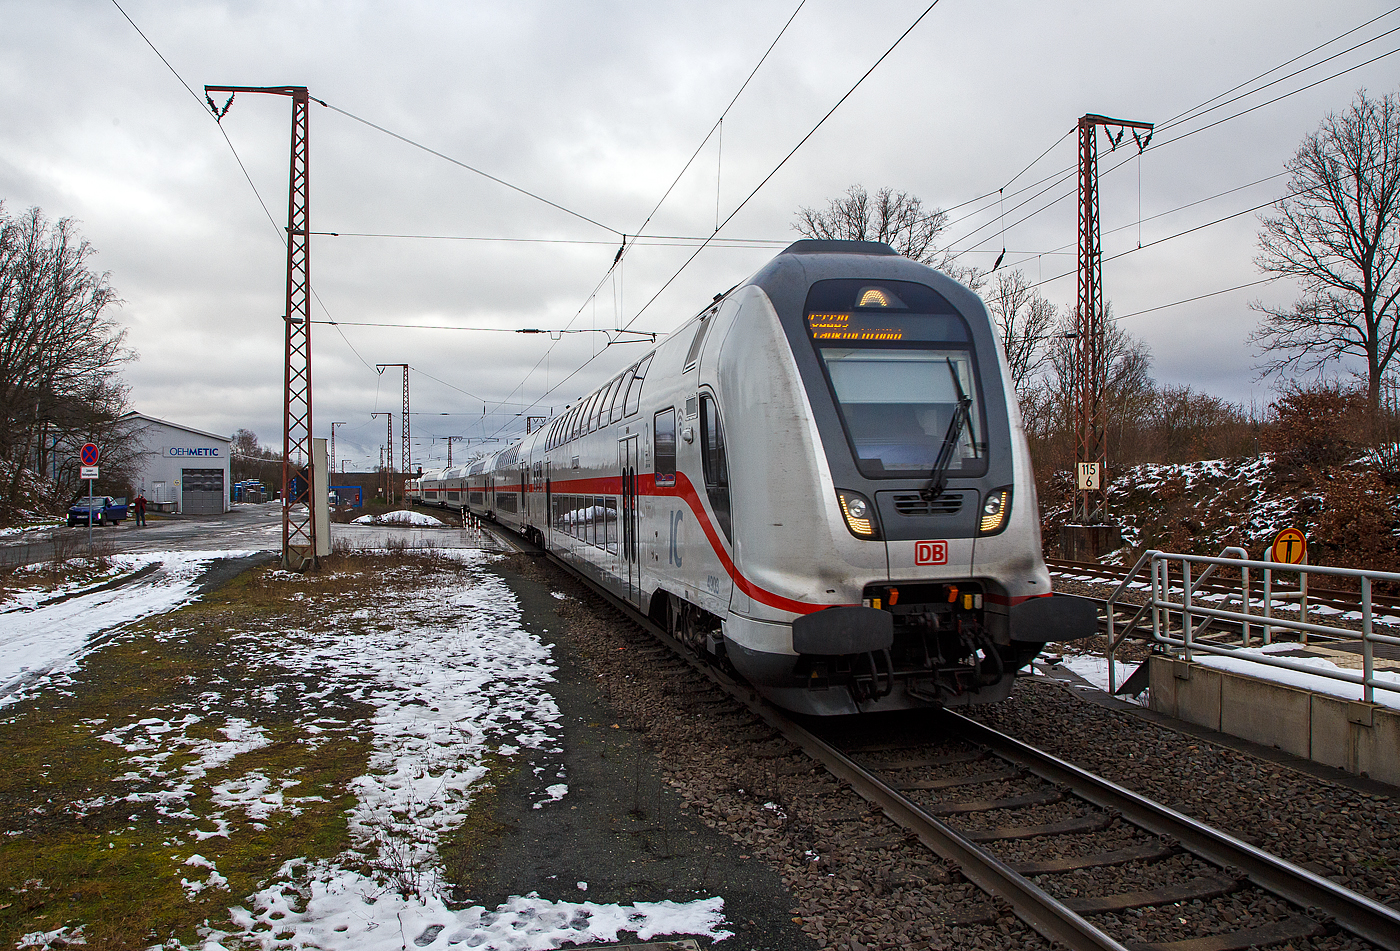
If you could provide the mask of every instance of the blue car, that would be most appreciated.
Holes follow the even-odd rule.
[[[81,498],[69,507],[67,521],[69,527],[90,522],[96,525],[107,523],[114,523],[126,519],[128,511],[127,499],[123,498],[116,498],[105,496],[93,496],[90,501],[87,497]]]

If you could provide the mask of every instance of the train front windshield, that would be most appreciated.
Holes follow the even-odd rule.
[[[855,280],[832,280],[815,283],[808,296],[804,320],[822,365],[860,471],[868,478],[911,478],[931,474],[949,431],[956,432],[946,473],[954,477],[979,476],[986,471],[985,430],[979,403],[976,364],[966,323],[945,299],[924,285],[907,282]],[[963,404],[967,412],[956,427],[950,427]]]

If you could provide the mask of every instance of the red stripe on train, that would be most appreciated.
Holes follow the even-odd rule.
[[[653,474],[637,474],[638,494],[649,497],[677,497],[687,504],[704,533],[712,549],[735,585],[748,596],[771,607],[797,614],[808,614],[834,605],[813,604],[788,598],[765,589],[749,580],[736,568],[717,531],[709,519],[694,487],[683,473],[677,472],[675,487],[656,486]],[[573,494],[622,495],[622,480],[619,475],[598,478],[569,480],[552,480],[551,492]]]

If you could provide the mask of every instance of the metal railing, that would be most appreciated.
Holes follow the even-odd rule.
[[[1196,653],[1207,653],[1361,686],[1364,702],[1373,703],[1376,688],[1400,693],[1400,683],[1377,679],[1374,660],[1375,644],[1400,645],[1400,637],[1375,631],[1371,589],[1377,582],[1400,583],[1397,573],[1251,560],[1244,549],[1229,547],[1214,557],[1146,550],[1107,600],[1108,644],[1106,651],[1110,694],[1117,691],[1116,653],[1122,642],[1141,630],[1136,638],[1177,650],[1187,662]],[[1294,632],[1305,645],[1309,634],[1333,640],[1361,641],[1362,671],[1322,669],[1282,657],[1262,654],[1241,655],[1238,648],[1251,646],[1254,627],[1259,628],[1261,644],[1272,644],[1276,630]],[[1308,619],[1307,576],[1320,574],[1359,581],[1358,607],[1361,631]],[[1124,600],[1124,596],[1144,567],[1148,568],[1149,597],[1141,606]],[[1216,620],[1240,625],[1236,644],[1225,643],[1221,636],[1201,637]],[[1120,605],[1138,608],[1119,630],[1116,616]],[[1238,570],[1238,585],[1221,583],[1220,568]],[[1298,601],[1297,613],[1278,613],[1280,602]],[[1297,575],[1296,587],[1276,587],[1280,576]],[[1208,598],[1201,598],[1203,582],[1216,578]],[[1251,576],[1263,581],[1258,590],[1252,586]],[[1144,628],[1150,617],[1151,634]]]

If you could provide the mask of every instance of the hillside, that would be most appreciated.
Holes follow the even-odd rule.
[[[1129,561],[1146,548],[1214,555],[1227,545],[1241,546],[1260,558],[1278,531],[1289,526],[1302,529],[1309,538],[1311,563],[1393,570],[1400,566],[1397,556],[1397,495],[1366,455],[1344,464],[1313,469],[1282,465],[1268,453],[1253,457],[1209,460],[1182,464],[1142,464],[1116,472],[1110,484],[1109,507],[1111,519],[1123,527],[1124,548],[1103,560],[1117,562]],[[1072,482],[1067,472],[1059,472],[1042,484],[1041,509],[1046,554],[1059,556],[1058,526],[1068,520],[1072,509]]]

